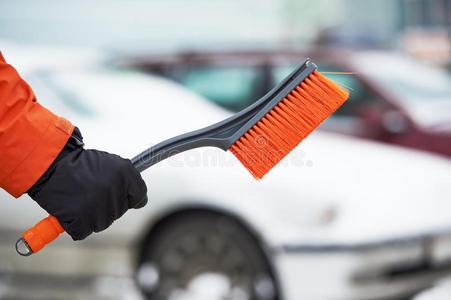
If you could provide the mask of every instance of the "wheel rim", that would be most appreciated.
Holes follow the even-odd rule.
[[[266,268],[255,267],[253,254],[242,248],[236,240],[237,228],[217,222],[219,226],[201,227],[194,230],[181,231],[184,235],[169,235],[159,250],[150,250],[145,261],[141,266],[138,272],[138,283],[147,296],[151,299],[169,299],[173,300],[196,299],[205,299],[212,300],[216,299],[259,300],[275,299],[275,288],[274,281]]]

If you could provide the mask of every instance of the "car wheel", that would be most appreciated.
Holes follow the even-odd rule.
[[[157,300],[164,299],[179,300],[192,299],[269,300],[278,299],[276,283],[265,255],[254,238],[241,224],[230,217],[204,212],[190,212],[177,215],[157,228],[151,235],[145,244],[137,274],[137,282],[141,289],[148,299]]]

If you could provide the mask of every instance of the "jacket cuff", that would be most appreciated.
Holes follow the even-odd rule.
[[[41,110],[38,115],[47,121],[48,127],[40,137],[39,141],[31,151],[27,155],[25,159],[5,178],[0,182],[1,187],[14,197],[18,198],[32,187],[46,171],[57,157],[64,147],[72,134],[74,127],[68,120],[57,116],[37,103],[35,103],[37,109]]]
[[[30,197],[34,199],[34,198],[46,184],[54,172],[57,166],[58,162],[70,153],[78,149],[83,148],[84,145],[83,140],[80,130],[75,126],[72,134],[65,145],[56,158],[45,172],[39,179],[27,192]]]

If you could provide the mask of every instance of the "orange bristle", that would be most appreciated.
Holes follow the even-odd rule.
[[[250,172],[255,178],[260,179],[305,138],[323,121],[345,102],[349,95],[347,91],[324,76],[319,71],[314,71],[247,132],[231,146],[230,150]]]

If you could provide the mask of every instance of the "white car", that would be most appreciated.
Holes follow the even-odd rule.
[[[148,299],[285,299],[289,300],[336,299],[382,299],[407,297],[429,286],[439,278],[451,272],[451,173],[451,161],[442,157],[316,131],[258,183],[230,153],[211,148],[198,149],[180,154],[152,167],[142,174],[149,187],[149,203],[144,209],[130,211],[107,230],[76,243],[65,234],[39,253],[26,258],[15,254],[14,243],[19,235],[46,215],[28,195],[15,200],[4,192],[0,191],[0,296],[25,299],[110,299],[118,297],[122,286],[114,279],[135,277],[139,287]],[[82,130],[87,148],[99,148],[130,158],[158,141],[213,123],[230,115],[227,111],[169,81],[128,70],[111,68],[102,63],[103,54],[70,51],[11,47],[4,51],[5,58],[16,67],[33,88],[41,104],[70,120]],[[91,297],[76,289],[78,285],[89,287]]]
[[[432,288],[428,290],[424,291],[420,293],[411,300],[447,300],[451,299],[451,280],[448,278],[439,282]]]

